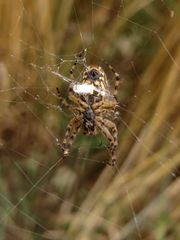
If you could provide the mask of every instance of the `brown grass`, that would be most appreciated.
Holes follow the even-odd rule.
[[[103,0],[94,2],[92,11],[91,1],[53,0],[21,1],[0,0],[0,27],[1,31],[0,44],[0,239],[5,240],[57,239],[100,240],[140,239],[173,240],[178,239],[180,216],[180,195],[179,172],[180,154],[179,147],[180,125],[179,117],[180,89],[179,78],[180,74],[180,60],[179,3],[175,1],[112,1]],[[71,61],[60,63],[60,58],[72,60],[75,54],[86,46],[88,49],[87,62],[103,65],[103,59],[109,62],[124,75],[125,80],[119,91],[119,98],[122,103],[121,114],[117,122],[119,132],[118,170],[107,167],[102,163],[108,159],[105,140],[98,137],[90,139],[80,135],[74,145],[69,159],[62,165],[50,170],[61,156],[55,137],[62,141],[66,126],[71,117],[68,112],[55,110],[46,104],[59,104],[53,94],[57,86],[61,88],[62,93],[66,96],[67,84],[49,71],[48,66],[52,69],[54,64],[61,64],[60,73],[67,77]],[[19,200],[24,196],[23,201]],[[32,191],[25,195],[31,189]]]

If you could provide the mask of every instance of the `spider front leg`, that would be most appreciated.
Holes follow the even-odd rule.
[[[62,146],[63,152],[63,157],[67,157],[69,154],[70,148],[74,140],[76,135],[80,129],[81,125],[81,118],[79,117],[74,117],[70,122],[67,127],[65,135]]]
[[[108,164],[113,166],[116,165],[117,156],[118,138],[118,133],[116,125],[112,122],[110,120],[101,118],[102,117],[96,117],[96,124],[102,134],[108,139],[109,143],[108,149],[111,155],[111,161],[108,162]]]

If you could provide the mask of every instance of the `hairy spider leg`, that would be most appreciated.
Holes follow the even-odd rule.
[[[79,117],[74,117],[70,122],[67,127],[65,135],[62,146],[63,150],[63,156],[66,157],[69,155],[70,148],[73,143],[74,139],[75,139],[76,135],[80,129],[81,125],[81,118]]]
[[[73,80],[74,78],[74,71],[77,65],[78,61],[79,60],[80,60],[82,56],[86,54],[87,49],[84,49],[75,57],[75,61],[70,70],[70,76]]]
[[[72,107],[61,95],[59,88],[57,86],[56,91],[57,89],[57,95],[60,101],[60,103],[62,106],[63,107],[64,107],[71,111],[72,109]]]
[[[108,149],[110,153],[111,157],[111,161],[108,161],[108,164],[112,166],[114,166],[116,164],[117,158],[116,156],[118,144],[118,132],[115,124],[107,119],[104,119],[100,117],[96,117],[96,122],[97,126],[104,136],[108,139],[109,143]]]
[[[77,93],[75,93],[73,89],[73,85],[72,83],[69,87],[68,91],[69,93],[69,98],[72,102],[76,103],[80,108],[82,113],[84,109],[88,107],[87,103],[86,102],[84,98],[83,100],[83,96],[81,96]],[[73,80],[74,78],[74,71],[77,65],[79,58],[80,60],[82,56],[86,54],[87,49],[83,49],[76,57],[76,59],[70,70],[70,76]]]
[[[84,112],[83,106],[80,104],[79,103],[77,107],[72,105],[73,104],[68,103],[61,95],[59,88],[56,88],[57,92],[57,95],[60,100],[60,104],[63,105],[61,106],[66,108],[75,115],[80,114]]]
[[[117,95],[119,86],[123,81],[123,80],[119,73],[115,71],[116,70],[112,67],[113,66],[108,63],[105,63],[107,66],[115,76],[115,81],[113,94],[115,97],[116,99],[117,97]]]
[[[88,106],[88,105],[85,100],[83,96],[75,92],[74,93],[73,87],[74,86],[70,85],[68,90],[69,98],[73,103],[77,104],[78,107],[82,109],[82,113]]]
[[[106,112],[106,111],[108,112],[110,110],[114,110],[117,105],[118,104],[116,100],[114,98],[114,101],[101,101],[93,104],[93,108],[96,114],[98,114],[102,112],[102,111]]]

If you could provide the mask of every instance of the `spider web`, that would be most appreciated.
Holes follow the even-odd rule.
[[[127,97],[129,102],[119,107],[123,112],[117,120],[119,127],[124,134],[124,139],[120,139],[120,143],[128,138],[130,143],[134,141],[134,146],[127,156],[126,161],[114,168],[106,167],[102,157],[98,159],[98,154],[107,150],[106,142],[101,142],[98,137],[95,145],[86,137],[86,144],[79,140],[73,145],[71,155],[65,163],[61,164],[61,145],[64,134],[61,134],[64,123],[57,120],[64,118],[70,119],[71,115],[59,106],[58,98],[55,90],[57,86],[61,88],[62,93],[66,91],[69,82],[73,82],[75,85],[79,84],[84,64],[90,57],[101,65],[111,49],[107,47],[103,57],[100,51],[93,52],[92,48],[98,49],[99,41],[96,31],[97,24],[95,21],[102,10],[111,14],[117,22],[124,24],[128,22],[137,27],[137,31],[143,32],[152,35],[153,41],[157,41],[161,45],[163,52],[169,59],[175,69],[179,72],[179,66],[176,59],[169,50],[165,42],[157,30],[148,27],[144,24],[140,24],[129,16],[126,8],[125,1],[120,1],[117,7],[104,1],[100,3],[92,0],[87,14],[91,21],[91,32],[86,35],[80,20],[84,16],[78,8],[75,2],[73,6],[74,16],[77,35],[83,49],[87,48],[87,56],[79,60],[75,81],[70,79],[68,72],[70,67],[74,62],[78,52],[70,51],[70,55],[53,53],[52,49],[47,51],[44,43],[40,40],[40,32],[38,28],[30,18],[30,9],[21,1],[16,2],[18,8],[16,22],[12,29],[8,31],[11,39],[16,36],[20,23],[25,21],[38,40],[39,46],[32,45],[30,41],[22,39],[17,40],[22,52],[20,56],[15,52],[7,55],[10,60],[10,65],[1,64],[2,84],[0,92],[1,96],[2,124],[3,128],[1,141],[2,171],[1,179],[2,183],[0,195],[2,204],[0,221],[4,234],[17,235],[17,239],[31,239],[34,235],[38,239],[58,239],[65,234],[68,240],[72,234],[78,239],[88,239],[90,233],[96,231],[99,237],[111,235],[111,239],[126,239],[131,236],[135,239],[143,239],[145,232],[143,222],[151,216],[150,212],[156,204],[159,206],[162,196],[167,196],[169,189],[165,189],[163,193],[159,192],[157,196],[141,210],[137,200],[142,201],[143,191],[137,191],[138,179],[132,180],[135,174],[132,169],[134,165],[144,178],[149,177],[147,182],[141,182],[143,188],[156,184],[160,168],[160,176],[166,178],[159,186],[169,179],[174,181],[178,176],[178,151],[179,143],[174,135],[174,125],[169,121],[164,120],[161,132],[157,132],[159,139],[164,141],[167,146],[167,151],[156,151],[152,143],[148,143],[143,139],[147,132],[152,135],[154,131],[148,119],[136,113],[133,105],[139,101],[142,95],[131,94]],[[56,205],[59,218],[66,217],[65,221],[57,220],[57,227],[53,228],[46,223],[48,215],[37,216],[34,212],[44,203],[51,207]],[[125,212],[119,210],[123,215],[118,220],[112,217],[115,210],[112,205],[118,203],[122,197],[123,201],[122,206]],[[89,168],[95,173],[95,178],[84,186],[80,183]],[[148,100],[153,99],[153,91],[148,87],[148,79],[141,88]],[[141,77],[138,72],[135,61],[131,60],[129,65],[137,82]],[[133,123],[129,120],[130,116],[135,123],[144,125],[143,131],[135,132]],[[169,13],[169,18],[174,18],[174,12],[168,8],[164,1],[160,1]],[[143,1],[139,8],[143,9],[154,1]],[[84,188],[86,197],[77,193],[80,186]],[[21,68],[14,71],[13,66],[17,64],[26,70],[21,73]],[[70,225],[66,234],[61,231],[66,223]],[[25,51],[33,52],[31,59],[25,57]],[[149,162],[141,167],[141,160],[149,158]],[[129,81],[125,80],[122,89],[128,88]],[[16,143],[9,141],[14,133],[16,138]],[[157,118],[161,117],[161,112],[155,111],[154,113]],[[17,129],[17,134],[11,131],[9,125]],[[16,191],[20,188],[15,198],[10,190]],[[166,131],[172,131],[172,138],[166,135]],[[13,184],[11,175],[18,178]],[[113,82],[112,76],[108,72],[111,85]],[[32,129],[32,136],[28,131],[26,134],[27,129]],[[32,206],[28,203],[36,199]],[[84,221],[87,226],[81,229]],[[144,170],[151,166],[150,172]],[[102,210],[107,208],[108,215]],[[6,171],[12,164],[11,171]],[[9,81],[2,80],[8,76]],[[23,139],[23,134],[17,135],[21,132],[25,132]],[[77,190],[74,194],[72,187]],[[42,142],[42,149],[38,146]],[[10,176],[5,176],[2,172],[6,173]],[[111,192],[118,193],[113,196]],[[105,175],[107,180],[103,181]],[[92,178],[92,173],[88,172]],[[178,189],[177,185],[173,189]],[[28,209],[29,205],[33,209]],[[150,165],[151,161],[154,165]]]

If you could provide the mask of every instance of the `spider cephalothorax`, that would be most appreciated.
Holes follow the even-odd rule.
[[[90,105],[89,107],[87,107],[83,113],[83,123],[84,133],[86,134],[93,135],[95,130],[95,115],[93,110]]]
[[[96,135],[98,131],[100,132],[108,139],[109,143],[108,149],[111,156],[111,161],[108,161],[108,164],[115,165],[117,156],[118,137],[118,133],[116,125],[109,118],[115,111],[117,104],[116,96],[117,94],[117,89],[120,82],[120,77],[118,73],[113,69],[111,65],[108,66],[115,76],[115,81],[114,90],[112,94],[109,90],[106,74],[100,66],[91,66],[86,66],[86,67],[83,73],[81,84],[84,84],[84,86],[92,86],[91,91],[87,91],[82,92],[74,91],[72,82],[69,87],[69,99],[76,105],[74,106],[69,104],[61,97],[58,89],[58,94],[62,104],[67,107],[70,111],[74,113],[74,116],[71,120],[67,128],[63,142],[63,156],[66,157],[69,155],[69,151],[71,146],[78,131],[82,130],[84,134],[89,135]],[[77,60],[76,60],[70,71],[71,77],[73,80],[73,74],[75,67],[77,64]],[[78,55],[77,59],[81,58],[84,52],[84,51]],[[106,93],[110,93],[107,95]]]

